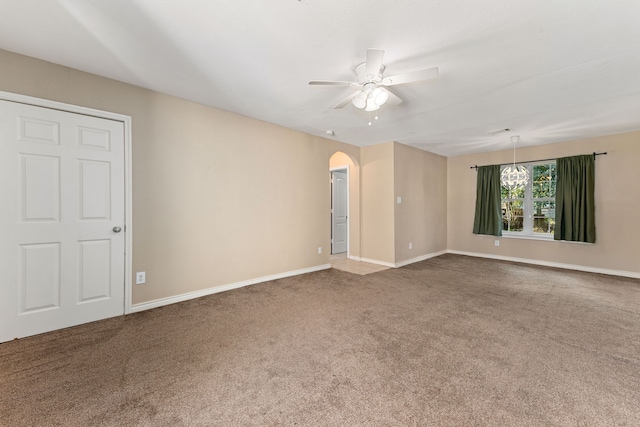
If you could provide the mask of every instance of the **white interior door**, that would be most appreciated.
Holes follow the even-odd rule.
[[[0,213],[2,236],[0,243],[0,342],[124,314],[124,292],[125,240],[124,126],[123,122],[0,100],[0,187],[2,198]]]
[[[332,173],[332,254],[345,253],[348,249],[348,227],[347,223],[348,219],[348,178],[347,170],[334,170]]]

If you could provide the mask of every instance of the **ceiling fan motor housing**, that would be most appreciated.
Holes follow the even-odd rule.
[[[364,62],[355,67],[354,72],[357,77],[357,83],[361,85],[365,85],[367,83],[372,82],[377,84],[382,81],[382,75],[385,69],[385,65],[381,65],[378,74],[374,76],[366,74],[366,62]]]

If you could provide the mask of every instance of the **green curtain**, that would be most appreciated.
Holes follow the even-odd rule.
[[[500,165],[491,165],[487,166],[479,166],[477,169],[477,189],[475,213],[475,217],[473,231],[474,234],[481,234],[498,236],[502,235],[501,191],[500,176]]]
[[[557,159],[556,204],[554,240],[560,240],[596,243],[594,190],[595,182],[595,163],[593,155],[582,155]]]

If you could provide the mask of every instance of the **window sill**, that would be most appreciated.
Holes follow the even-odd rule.
[[[584,242],[573,241],[561,240],[555,240],[553,235],[546,237],[544,236],[526,235],[511,233],[503,233],[502,237],[510,239],[532,240],[543,241],[548,241],[553,242],[573,244],[586,245],[593,245],[592,243]]]
[[[501,237],[512,239],[536,240],[543,241],[555,241],[552,235],[545,236],[541,235],[540,236],[528,234],[522,234],[503,232],[503,233]]]

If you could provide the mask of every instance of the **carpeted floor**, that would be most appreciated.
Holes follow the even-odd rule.
[[[547,426],[640,426],[640,280],[606,276],[453,255],[446,255],[404,267],[363,276],[333,269],[269,282],[115,319],[111,319],[0,345],[0,426],[247,426],[406,426]]]

